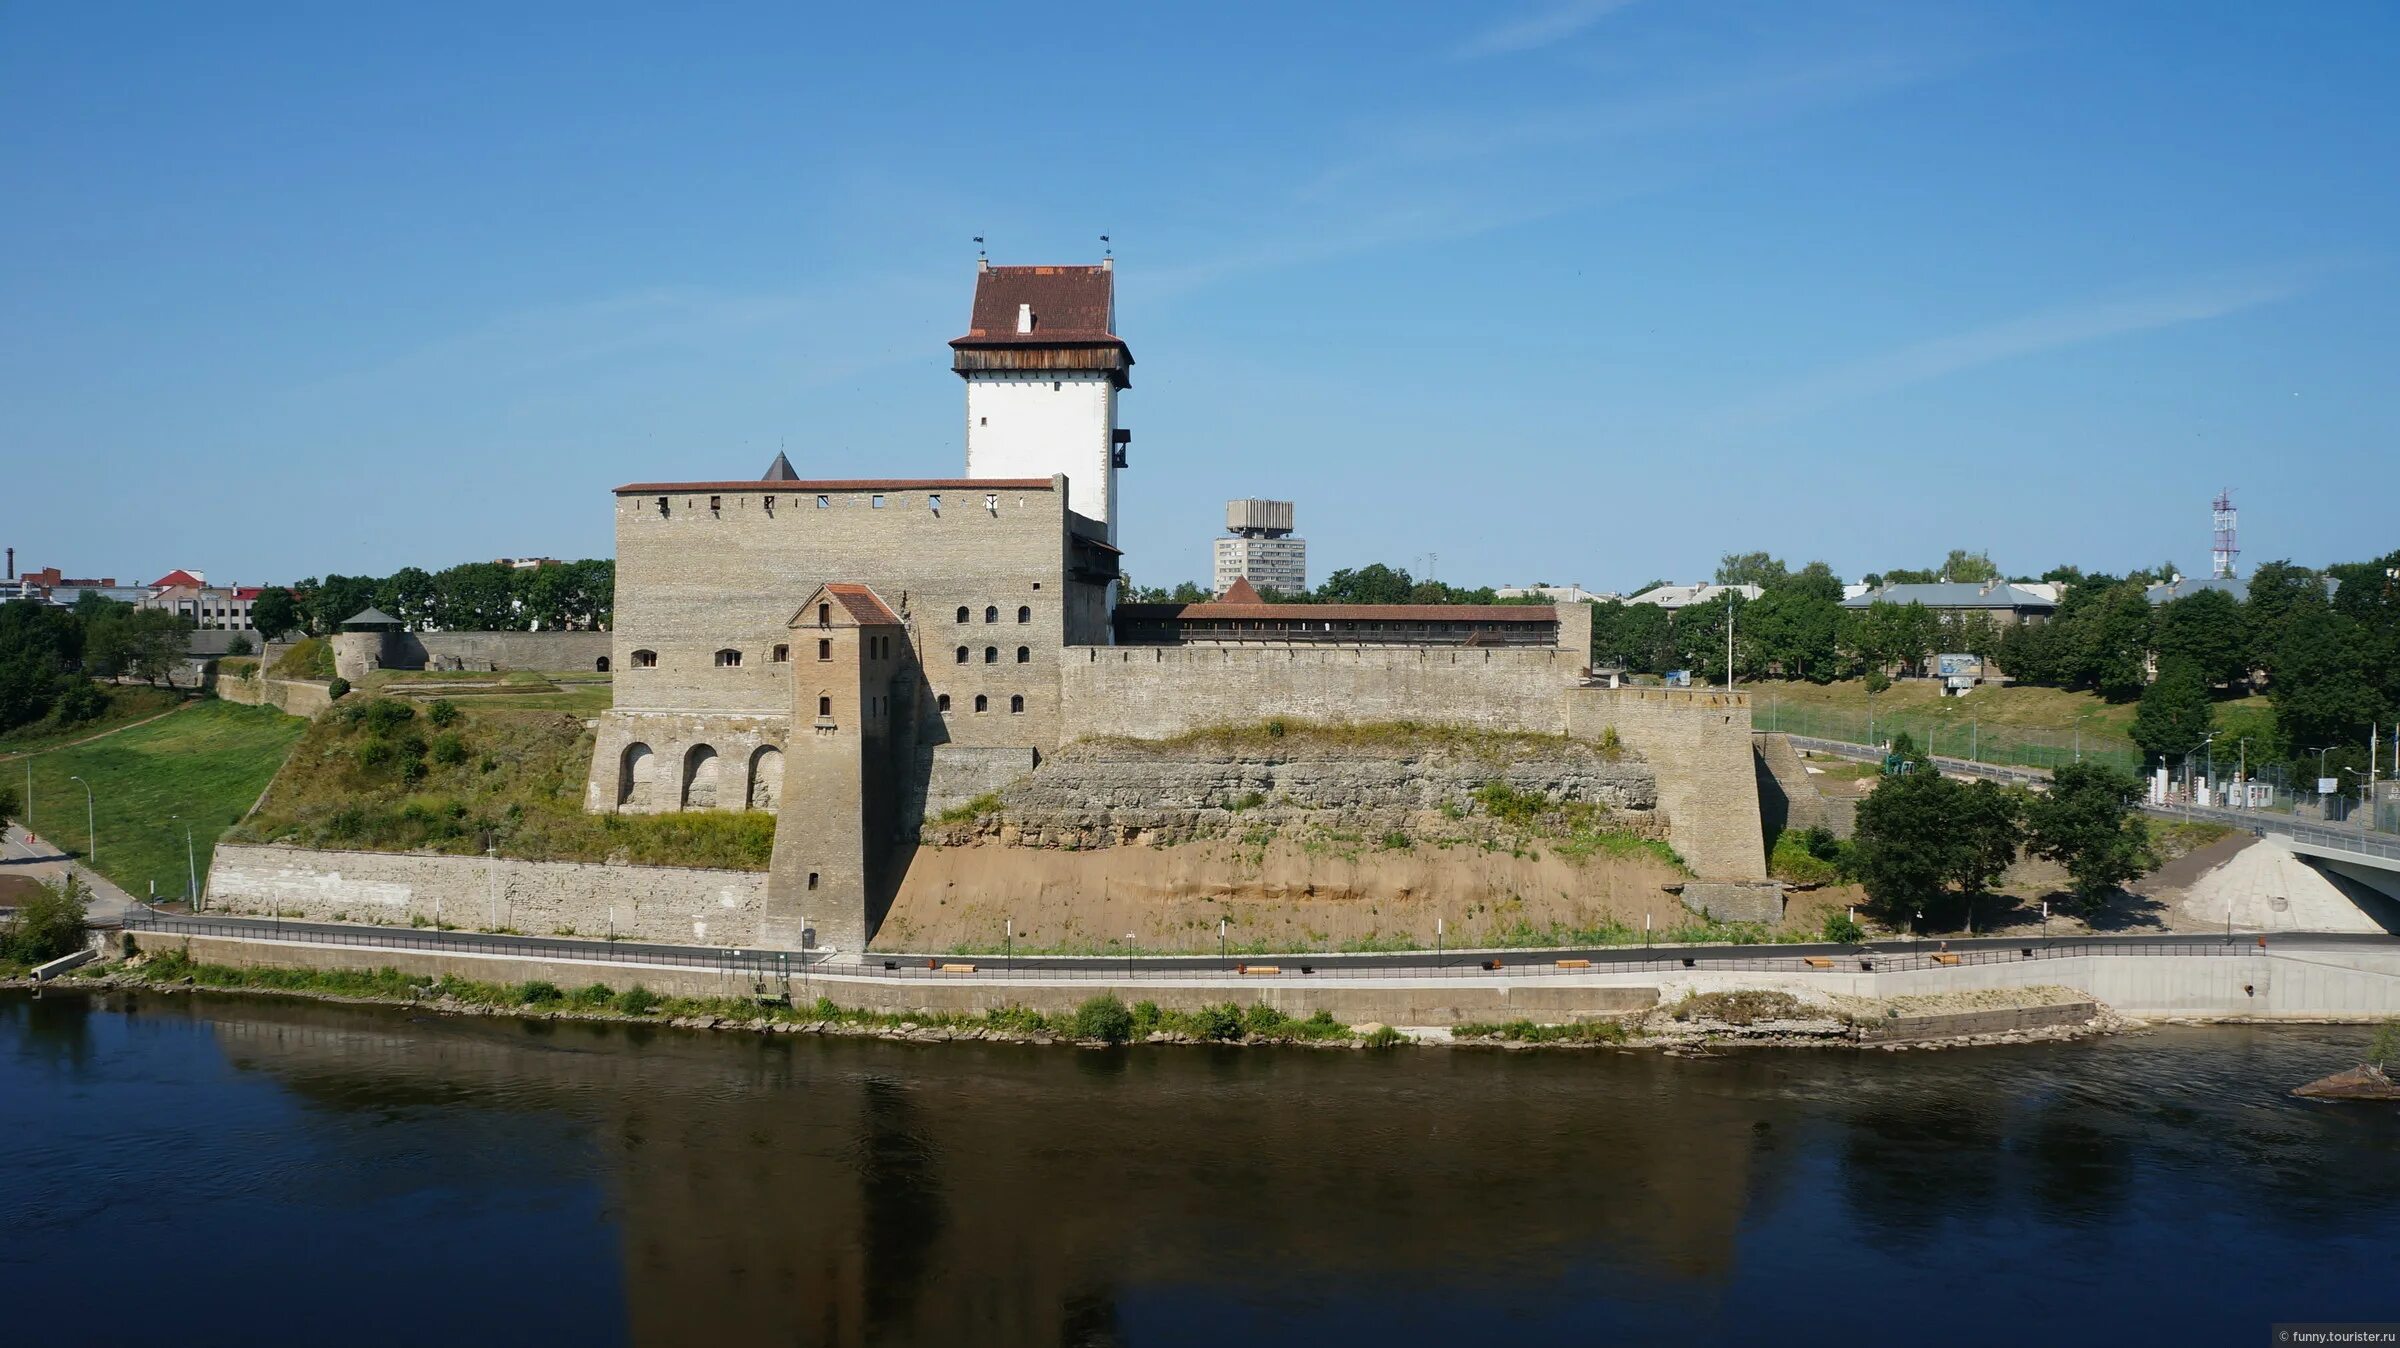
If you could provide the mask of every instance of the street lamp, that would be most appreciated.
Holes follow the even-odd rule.
[[[2184,756],[2183,767],[2184,782],[2187,794],[2187,804],[2190,803],[2191,775],[2191,761],[2193,757],[2212,744],[2218,732],[2212,730]]]
[[[2080,739],[2081,721],[2093,713],[2086,712],[2076,715],[2074,722],[2074,730],[2075,734],[2074,749],[2075,761],[2079,763],[2081,759]]]
[[[82,784],[87,794],[87,832],[89,836],[89,844],[86,857],[87,865],[96,864],[96,807],[90,783],[79,776],[71,776],[69,780]]]
[[[187,903],[194,912],[199,911],[200,902],[196,876],[196,852],[194,847],[191,821],[181,819],[180,815],[170,815],[170,822],[185,822],[187,830]]]

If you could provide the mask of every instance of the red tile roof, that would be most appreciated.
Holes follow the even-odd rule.
[[[159,589],[174,586],[204,587],[205,581],[185,570],[178,569],[153,582],[150,588]]]
[[[978,273],[969,332],[951,345],[1104,343],[1124,345],[1113,332],[1113,270],[1103,266],[1009,266],[985,268]],[[1029,334],[1017,331],[1020,306],[1029,306],[1035,318],[1035,330]]]
[[[1264,602],[1263,598],[1246,577],[1237,577],[1236,581],[1219,598],[1218,602],[1254,604]]]
[[[827,594],[858,622],[863,625],[901,625],[901,620],[867,585],[854,583],[827,583],[824,588]]]
[[[1556,606],[1436,604],[1361,605],[1340,604],[1286,604],[1224,601],[1190,604],[1120,604],[1117,613],[1135,621],[1245,620],[1420,621],[1488,623],[1556,623]]]
[[[870,491],[945,491],[1050,490],[1054,484],[1050,478],[1017,479],[893,479],[792,481],[762,480],[720,482],[658,482],[625,484],[614,489],[615,494],[651,494],[760,492],[782,494]]]
[[[232,598],[237,601],[246,601],[253,600],[262,593],[264,587],[235,587],[232,591]]]

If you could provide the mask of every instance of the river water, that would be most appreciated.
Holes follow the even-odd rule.
[[[71,1342],[1099,1345],[1378,1343],[2264,1343],[2274,1321],[2400,1319],[2400,1111],[2289,1100],[2287,1087],[2358,1061],[2363,1029],[2174,1028],[2088,1043],[1949,1052],[1760,1051],[1697,1061],[1634,1053],[1043,1048],[694,1034],[640,1027],[470,1019],[222,996],[0,994],[0,1304],[18,1329],[53,1311],[74,1316]]]

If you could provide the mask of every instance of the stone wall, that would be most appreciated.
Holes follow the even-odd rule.
[[[474,670],[559,672],[595,672],[605,668],[612,649],[613,635],[605,631],[462,631],[337,633],[331,638],[338,674],[354,680],[373,670]]]
[[[227,843],[216,846],[207,885],[208,905],[231,912],[279,913],[306,919],[406,926],[415,918],[476,931],[507,927],[533,936],[568,931],[587,936],[616,934],[653,942],[701,945],[755,945],[767,878],[765,873],[525,861],[428,854],[317,850]]]
[[[1066,738],[1166,739],[1208,726],[1257,723],[1271,717],[1330,722],[1409,721],[1556,734],[1567,730],[1562,693],[1578,683],[1587,658],[1582,652],[1544,648],[1263,648],[1163,647],[1080,647],[1067,650],[1059,672]]]
[[[329,686],[320,682],[231,676],[220,672],[212,686],[220,699],[242,705],[270,705],[295,716],[313,717],[332,706]]]
[[[998,790],[1036,770],[1038,757],[1032,749],[943,745],[921,750],[919,770],[905,781],[902,801],[900,817],[904,830],[913,832],[915,822]]]
[[[1669,820],[1669,840],[1699,878],[1709,880],[1764,881],[1767,875],[1747,694],[1658,688],[1575,688],[1561,697],[1570,734],[1579,739],[1602,741],[1610,731],[1655,768],[1660,806]]]
[[[1290,749],[1209,745],[1163,747],[1134,743],[1095,742],[1071,745],[1002,789],[1000,817],[1012,840],[1031,845],[1107,846],[1122,843],[1168,843],[1217,834],[1235,826],[1304,824],[1374,833],[1415,829],[1440,816],[1462,817],[1476,809],[1476,791],[1491,781],[1554,800],[1593,803],[1623,816],[1615,824],[1639,832],[1649,827],[1657,798],[1651,766],[1572,742],[1493,745],[1483,753],[1435,744],[1326,745],[1295,736]]]
[[[1823,827],[1845,840],[1855,832],[1855,801],[1825,796],[1786,734],[1762,734],[1755,736],[1754,751],[1763,830],[1769,839],[1785,829],[1802,830]]]

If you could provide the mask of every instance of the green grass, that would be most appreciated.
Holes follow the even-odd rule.
[[[418,713],[382,739],[396,749],[386,756],[368,750],[378,737],[362,710],[392,702],[360,701],[361,719],[332,713],[313,722],[270,791],[263,809],[234,833],[237,841],[388,851],[423,849],[458,855],[477,854],[488,830],[500,855],[521,859],[687,866],[763,871],[771,855],[775,817],[768,811],[716,810],[654,815],[586,814],[582,802],[594,741],[578,714],[525,708],[526,695],[480,700],[453,696],[463,718],[454,729],[466,751],[458,763],[397,751],[411,739],[434,741],[440,737],[416,703],[400,703]],[[739,794],[747,765],[724,763],[726,789]],[[408,776],[412,757],[424,774],[412,783]]]
[[[27,753],[41,752],[74,741],[112,731],[171,710],[185,698],[173,690],[142,685],[103,684],[108,703],[105,713],[90,721],[64,726],[45,719],[0,736],[0,758],[11,758]]]
[[[326,638],[312,637],[295,643],[278,657],[269,670],[270,677],[304,680],[327,680],[336,676],[335,664],[331,644]]]
[[[2020,685],[1979,687],[1960,698],[1942,698],[1937,680],[1903,680],[1870,697],[1862,679],[1822,685],[1793,680],[1749,684],[1754,728],[1852,742],[1867,742],[1871,714],[1873,735],[1880,743],[1905,730],[1922,748],[1942,756],[2051,768],[2075,760],[2079,717],[2082,756],[2134,770],[2139,756],[2129,736],[2134,704],[2110,704],[2090,693]]]
[[[182,895],[187,890],[186,831],[169,819],[177,814],[193,822],[192,843],[204,885],[212,843],[252,805],[307,724],[273,709],[208,701],[93,743],[49,751],[9,765],[21,790],[25,763],[33,766],[34,796],[31,827],[53,842],[80,852],[90,847],[84,787],[70,779],[79,775],[89,782],[98,825],[96,869],[137,898],[146,897],[154,880],[161,895]]]

